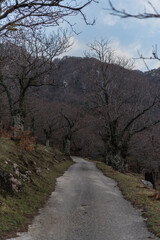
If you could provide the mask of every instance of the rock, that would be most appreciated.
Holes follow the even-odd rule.
[[[150,181],[142,180],[142,183],[147,186],[151,188],[153,188],[153,185]]]
[[[23,180],[24,181],[31,182],[30,171],[26,171],[25,174],[21,174],[21,176]]]
[[[19,166],[15,163],[13,164],[13,168],[16,170],[18,167]]]
[[[21,181],[15,178],[11,175],[10,179],[9,179],[12,185],[12,189],[16,192],[19,192],[22,186],[22,183],[20,182]]]
[[[18,165],[16,164],[14,164],[13,167],[15,171],[14,173],[14,177],[11,173],[10,175],[6,172],[1,169],[0,170],[0,185],[1,189],[5,190],[5,192],[7,192],[11,195],[13,196],[14,191],[17,192],[19,192],[21,190],[22,184],[20,180],[16,178],[20,176],[20,171],[19,173]]]
[[[9,174],[1,169],[0,170],[0,189],[1,187],[0,191],[2,189],[9,193],[12,197],[13,195],[12,183],[11,183]]]
[[[20,173],[18,165],[15,163],[13,164],[14,174],[19,177],[20,175]]]
[[[18,168],[17,168],[14,173],[14,177],[15,176],[22,179],[22,180],[26,182],[27,180],[27,182],[31,182],[31,176],[30,178],[31,174],[31,171],[25,171],[25,169],[23,169],[23,168],[19,170]]]
[[[20,175],[19,169],[16,169],[15,171],[15,175],[19,177]]]
[[[36,173],[38,174],[42,172],[42,169],[40,167],[36,167],[35,170]]]

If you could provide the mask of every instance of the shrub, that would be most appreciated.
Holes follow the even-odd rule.
[[[25,150],[30,152],[34,150],[36,141],[36,137],[31,136],[31,133],[29,129],[25,130],[27,131],[21,132],[19,129],[17,132],[17,137],[14,138],[17,140],[18,140],[18,148],[21,153],[24,149]]]
[[[1,129],[0,132],[0,137],[10,139],[13,137],[13,134],[11,130],[9,131],[8,131],[5,129]]]
[[[36,141],[36,137],[31,136],[31,131],[28,129],[22,133],[20,129],[16,127],[12,127],[11,130],[7,131],[6,129],[1,129],[0,132],[0,137],[1,137],[14,140],[17,141],[18,150],[21,152],[24,150],[29,151],[31,151],[30,152],[34,150]]]

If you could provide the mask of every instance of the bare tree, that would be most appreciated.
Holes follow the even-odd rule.
[[[39,0],[41,1],[33,0],[0,0],[0,35],[7,34],[9,30],[16,31],[21,26],[29,28],[32,26],[42,25],[40,26],[57,26],[64,21],[70,24],[68,19],[65,17],[70,16],[74,16],[80,13],[86,24],[89,24],[83,10],[85,7],[93,2],[99,2],[95,0],[85,0],[82,4],[82,1],[76,0],[69,1],[69,0],[65,1],[57,0]]]
[[[45,135],[45,138],[46,146],[48,146],[49,148],[51,140],[53,141],[53,134],[54,134],[59,130],[63,128],[63,126],[61,124],[61,117],[59,113],[55,108],[56,107],[51,105],[53,104],[45,104],[44,107],[46,108],[47,106],[47,109],[42,110],[44,115],[42,125],[43,131]]]
[[[97,74],[95,77],[96,90],[92,107],[99,118],[99,125],[101,128],[100,134],[104,142],[106,151],[105,158],[106,163],[112,165],[116,170],[123,171],[127,170],[127,158],[129,143],[133,136],[153,127],[160,122],[160,117],[156,118],[151,117],[158,108],[158,99],[154,96],[152,96],[149,90],[149,85],[146,81],[143,87],[145,94],[141,91],[142,87],[142,81],[132,80],[128,80],[130,71],[126,70],[127,65],[123,67],[117,65],[115,56],[108,42],[108,41],[100,40],[102,41],[96,41],[88,46],[93,54],[99,61],[96,68]],[[118,64],[120,64],[119,60]]]
[[[64,139],[63,146],[64,152],[66,155],[70,155],[71,145],[71,141],[73,137],[73,135],[79,131],[81,129],[86,127],[87,125],[85,121],[84,120],[84,114],[82,111],[78,111],[72,107],[70,106],[63,106],[63,108],[61,111],[61,115],[63,119],[62,120],[63,123],[62,124],[64,131]]]
[[[25,99],[27,94],[29,90],[33,90],[35,88],[39,89],[39,87],[44,86],[53,86],[56,77],[54,76],[56,68],[53,59],[68,50],[71,45],[70,38],[65,32],[60,33],[59,31],[57,35],[53,35],[49,38],[47,38],[40,32],[33,32],[35,31],[27,32],[20,32],[14,38],[10,39],[5,38],[5,42],[0,46],[1,50],[0,63],[0,86],[2,91],[6,93],[8,99],[10,110],[11,115],[13,119],[14,126],[17,127],[23,131],[24,129],[24,122],[26,111]]]
[[[54,132],[60,128],[57,124],[58,124],[58,120],[57,118],[53,118],[55,119],[51,119],[53,120],[49,122],[48,120],[45,124],[46,125],[43,129],[45,135],[46,141],[46,146],[49,147],[50,145],[50,141],[52,136]]]
[[[141,19],[156,18],[160,18],[160,9],[157,9],[151,1],[148,1],[149,6],[151,7],[151,11],[149,12],[148,13],[145,9],[144,12],[138,13],[139,14],[134,14],[130,13],[123,9],[121,10],[116,8],[112,3],[113,2],[109,0],[109,3],[112,16],[113,15],[118,16],[122,18],[130,18],[128,17]]]

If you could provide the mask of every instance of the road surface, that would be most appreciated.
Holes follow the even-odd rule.
[[[73,157],[73,159],[76,163],[69,168],[62,177],[58,178],[55,192],[53,192],[49,200],[46,204],[44,208],[40,210],[40,214],[34,219],[33,223],[29,228],[28,233],[19,234],[19,237],[11,240],[152,240],[157,240],[158,239],[148,232],[143,219],[138,211],[133,208],[129,202],[125,200],[119,190],[115,181],[106,177],[96,168],[94,163],[86,161],[77,157]]]

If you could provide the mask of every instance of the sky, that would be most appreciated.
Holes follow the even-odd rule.
[[[84,11],[87,17],[88,21],[92,21],[95,17],[96,21],[95,25],[91,26],[85,24],[81,16],[71,17],[67,19],[74,25],[75,31],[80,34],[73,34],[72,39],[74,43],[71,50],[64,55],[75,56],[84,56],[84,52],[87,48],[87,43],[93,42],[94,40],[105,39],[110,41],[111,45],[117,54],[129,58],[138,58],[138,51],[146,57],[151,57],[153,48],[156,44],[160,54],[160,19],[150,19],[140,20],[132,18],[122,19],[116,16],[112,16],[109,10],[107,10],[109,7],[108,0],[99,0],[99,4],[93,3],[91,4],[84,9]],[[129,12],[133,13],[144,12],[145,7],[147,11],[153,11],[147,0],[111,0],[115,7],[119,9],[124,9]],[[156,68],[160,67],[160,61],[154,60],[149,60],[147,63],[150,69]],[[146,72],[146,69],[142,60],[135,60],[135,68]],[[160,1],[156,0],[151,0],[156,9],[160,11]]]

